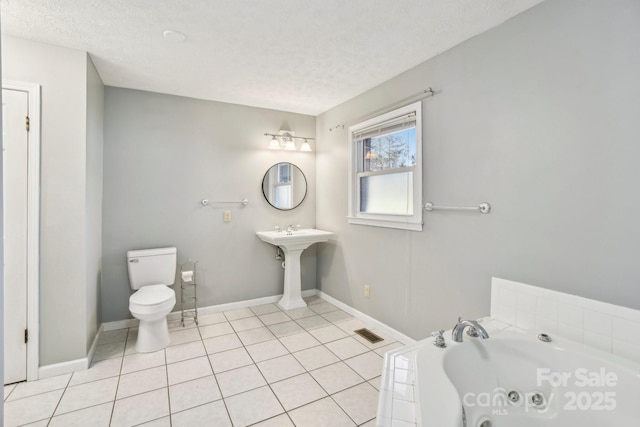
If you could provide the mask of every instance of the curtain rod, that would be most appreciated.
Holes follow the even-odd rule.
[[[403,104],[408,104],[412,102],[420,100],[433,96],[435,93],[431,87],[429,87],[420,92],[403,99],[385,107],[381,109],[375,111],[359,118],[351,121],[346,124],[340,124],[336,125],[332,128],[328,128],[330,132],[339,128],[343,129],[354,124],[361,122],[379,115],[390,111],[397,107],[401,106]]]

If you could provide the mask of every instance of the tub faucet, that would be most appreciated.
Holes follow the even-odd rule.
[[[461,317],[458,317],[458,323],[454,327],[452,331],[452,337],[453,341],[458,342],[463,342],[463,333],[464,329],[468,327],[469,329],[467,333],[471,336],[478,337],[485,339],[489,338],[489,336],[485,329],[477,322],[473,320],[462,320]]]

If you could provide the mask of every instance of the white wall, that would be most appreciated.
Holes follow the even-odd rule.
[[[595,1],[569,0],[545,2],[490,30],[317,117],[317,226],[339,233],[338,243],[318,246],[318,279],[321,290],[415,338],[427,337],[432,330],[453,325],[457,316],[476,317],[489,314],[490,277],[496,276],[640,309],[640,261],[640,230],[637,219],[640,208],[640,167],[640,129],[636,115],[640,109],[640,24],[640,3],[635,0]],[[411,232],[346,224],[348,151],[347,130],[328,130],[336,125],[347,123],[431,86],[437,94],[424,102],[424,199],[438,204],[468,206],[487,201],[494,207],[490,215],[443,212],[425,213],[423,232]],[[363,284],[371,285],[371,299],[363,298]]]
[[[87,303],[87,276],[89,267],[87,249],[87,223],[91,216],[87,211],[87,173],[93,174],[87,170],[87,54],[84,52],[3,36],[2,56],[3,78],[40,84],[42,89],[41,98],[41,183],[40,252],[40,366],[86,357],[89,338],[87,332]]]
[[[307,227],[315,227],[315,153],[275,151],[267,149],[269,140],[263,133],[276,133],[281,129],[295,131],[296,135],[313,137],[315,133],[315,118],[310,116],[134,90],[107,87],[105,95],[104,188],[103,229],[103,271],[101,291],[102,321],[129,319],[128,301],[131,291],[127,274],[126,251],[176,245],[180,263],[189,258],[200,261],[198,306],[206,306],[280,294],[284,291],[281,261],[275,261],[275,248],[259,240],[254,232],[294,223]],[[271,207],[264,199],[262,193],[262,177],[270,167],[281,161],[288,161],[300,167],[307,177],[309,189],[307,197],[300,207],[286,212]],[[316,276],[314,249],[303,253],[303,289],[315,288]],[[204,197],[212,201],[238,201],[248,197],[249,205],[243,208],[240,204],[202,206],[200,202]],[[223,223],[223,210],[232,211],[233,222]]]
[[[0,274],[0,354],[0,378],[4,385],[4,274]],[[3,189],[3,154],[1,149],[0,152],[0,235],[4,235],[3,226],[3,199],[2,195]],[[3,254],[4,245],[0,245],[0,265],[4,265],[4,252]],[[4,420],[4,405],[0,405],[0,420]],[[2,81],[2,62],[1,58],[2,50],[0,47],[0,81]],[[0,117],[2,114],[2,95],[0,91]],[[0,135],[2,135],[2,120],[0,120]]]
[[[87,259],[86,280],[87,287],[86,296],[86,344],[88,352],[97,331],[100,317],[99,308],[99,302],[102,256],[102,205],[103,147],[104,85],[90,57],[87,55],[87,103],[86,172],[86,255]]]

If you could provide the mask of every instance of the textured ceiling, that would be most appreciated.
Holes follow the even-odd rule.
[[[535,0],[1,0],[2,34],[88,51],[106,85],[144,90],[315,115],[323,112],[480,33],[541,2]],[[186,34],[186,41],[180,42],[165,39],[162,32],[169,29]]]

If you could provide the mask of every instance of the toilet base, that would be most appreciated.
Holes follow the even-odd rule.
[[[135,348],[138,353],[146,353],[158,351],[163,349],[169,345],[170,339],[166,316],[158,320],[151,321],[145,320],[140,320],[139,328]]]

